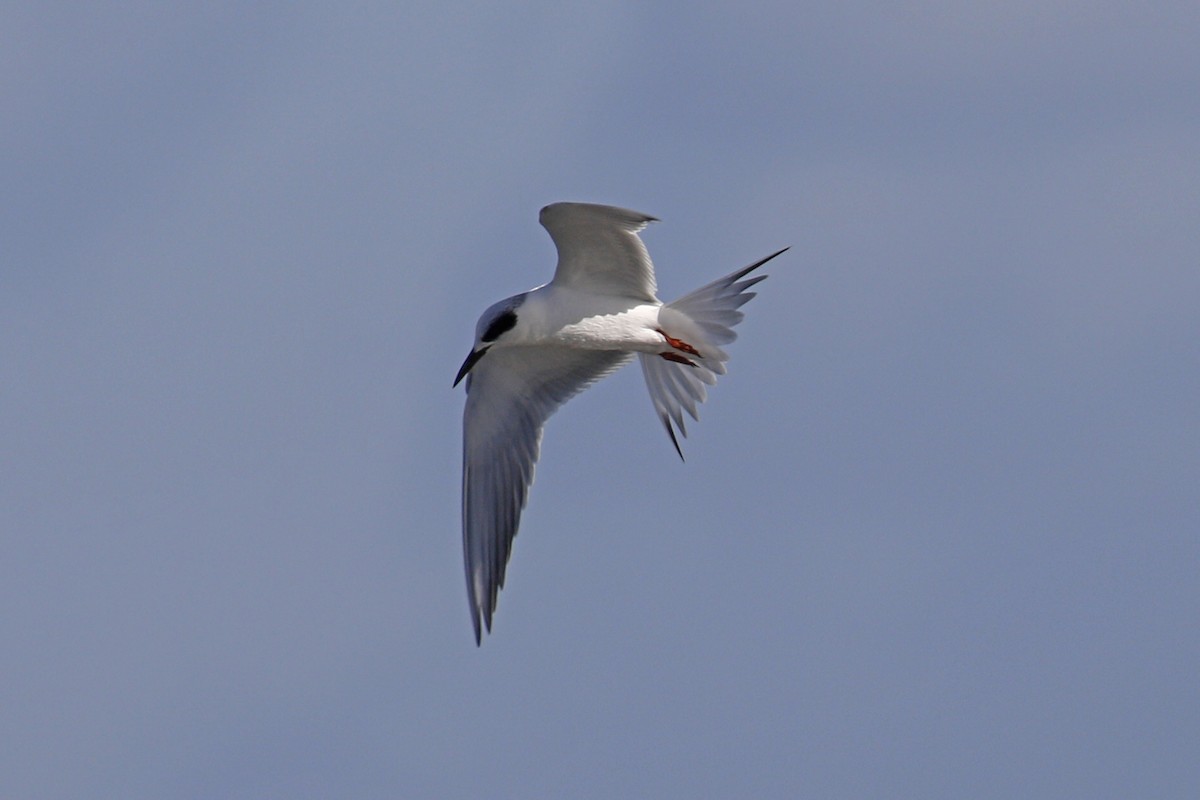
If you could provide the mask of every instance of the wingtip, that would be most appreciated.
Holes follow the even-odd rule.
[[[482,638],[482,629],[478,607],[472,603],[471,612],[474,637],[478,648],[481,644]]]

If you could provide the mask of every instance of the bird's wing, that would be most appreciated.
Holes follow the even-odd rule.
[[[656,218],[646,214],[617,207],[577,203],[556,203],[542,208],[539,219],[554,241],[558,252],[558,262],[552,284],[655,303],[656,284],[651,260],[643,243],[637,234]]]
[[[613,351],[590,351],[544,346],[494,348],[483,357],[469,375],[463,422],[463,481],[462,510],[464,557],[469,601],[477,644],[481,638],[481,619],[489,631],[499,589],[503,586],[505,569],[533,477],[545,421],[568,399],[630,359],[632,354]]]

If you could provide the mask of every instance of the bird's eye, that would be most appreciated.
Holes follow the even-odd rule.
[[[493,342],[505,332],[511,329],[515,326],[517,319],[516,315],[512,310],[507,310],[492,321],[488,326],[481,339],[484,342]]]

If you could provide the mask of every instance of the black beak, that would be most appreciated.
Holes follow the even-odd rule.
[[[454,381],[453,386],[457,386],[469,372],[473,369],[476,364],[486,353],[490,346],[486,346],[477,350],[473,350],[467,357],[463,363]]]

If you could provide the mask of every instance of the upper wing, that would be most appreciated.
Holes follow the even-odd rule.
[[[503,585],[505,570],[538,457],[543,425],[556,409],[581,390],[626,362],[632,354],[612,351],[585,351],[554,347],[504,347],[490,350],[469,374],[463,424],[463,485],[462,512],[465,570],[472,619],[477,643],[481,640],[481,617],[489,632],[499,590]]]
[[[552,283],[622,297],[628,297],[649,302],[656,302],[656,286],[652,263],[645,247],[637,234],[656,218],[643,213],[611,206],[576,203],[556,203],[541,209],[539,220],[551,235],[558,251],[558,262]]]

